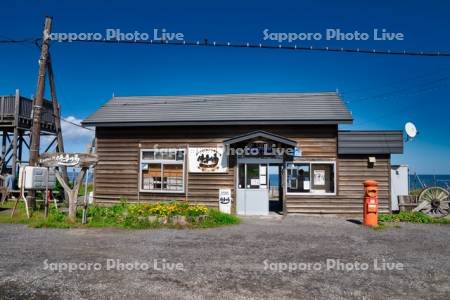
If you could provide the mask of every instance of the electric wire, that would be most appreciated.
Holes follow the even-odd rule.
[[[58,116],[54,114],[52,114],[53,116],[54,117],[62,121],[70,124],[74,126],[78,126],[77,127],[92,131],[94,131],[94,129],[87,127],[84,126],[68,120],[68,119],[61,117]]]
[[[208,47],[217,48],[254,48],[276,50],[308,51],[317,52],[331,52],[344,53],[363,54],[382,55],[413,56],[444,57],[450,57],[450,51],[433,51],[411,50],[401,50],[357,48],[330,47],[328,46],[313,46],[276,44],[248,43],[215,42],[217,41],[209,42],[208,39],[193,41],[175,41],[163,40],[159,41],[147,40],[82,40],[76,39],[74,40],[62,40],[57,42],[64,43],[92,43],[115,44],[132,44],[155,45],[180,46]],[[21,43],[32,42],[36,43],[43,39],[37,38],[31,38],[16,40],[7,38],[7,39],[0,40],[0,43]]]

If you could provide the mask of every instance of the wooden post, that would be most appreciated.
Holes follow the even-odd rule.
[[[18,89],[16,91],[15,98],[14,119],[14,127],[13,144],[12,171],[12,175],[15,179],[16,176],[17,170],[17,158],[18,138],[19,134],[18,130],[19,120],[20,98],[20,93]]]
[[[39,156],[40,139],[41,123],[41,117],[43,106],[43,101],[45,85],[45,81],[48,57],[49,49],[49,36],[51,31],[52,19],[51,17],[46,17],[45,21],[42,46],[41,47],[41,55],[39,61],[39,68],[38,81],[33,106],[33,121],[31,133],[30,158],[29,161],[30,166],[34,166],[37,164]]]
[[[23,143],[23,132],[22,130],[18,130],[19,137],[18,140],[18,161],[20,165],[22,162]]]
[[[92,183],[93,183],[93,201],[95,204],[96,186],[96,182],[95,184],[96,178],[96,168],[93,168],[92,173],[93,179]],[[90,153],[96,153],[98,148],[97,141],[97,139],[95,135],[94,136],[94,147],[95,149]],[[140,202],[139,193],[139,188],[138,191],[138,202]]]
[[[286,217],[287,215],[287,166],[285,162],[282,166],[282,181],[281,183],[283,192],[282,195],[283,212],[283,216]]]
[[[26,212],[28,219],[32,216],[31,215],[29,209],[27,200],[25,196],[25,183],[26,171],[24,170],[22,178],[20,191],[20,195],[16,200],[12,210],[11,217],[12,218],[17,208],[17,206],[20,200],[23,200],[25,205]]]
[[[6,155],[6,151],[7,137],[6,139],[7,132],[4,128],[3,130],[2,135],[2,142],[1,159],[1,164],[0,173],[3,173],[5,167]]]
[[[96,164],[97,160],[97,156],[90,153],[76,153],[70,154],[66,153],[58,154],[52,153],[54,154],[45,153],[40,157],[40,162],[42,166],[55,168],[55,174],[57,179],[63,187],[69,198],[69,218],[72,222],[76,222],[76,215],[78,192],[84,177],[88,169]],[[57,167],[62,165],[80,167],[81,169],[74,183],[73,189],[69,186],[69,182],[64,179],[61,173],[57,168]],[[90,152],[92,151],[92,145]]]
[[[185,180],[184,184],[185,190],[185,200],[186,202],[189,201],[188,193],[189,191],[189,144],[186,145],[185,162]]]
[[[88,190],[88,185],[89,173],[89,169],[88,167],[87,172],[85,178],[85,190],[83,206],[82,220],[82,224],[86,224],[87,222],[87,218],[88,200],[87,196]]]
[[[74,187],[71,189],[68,184],[63,178],[61,173],[57,170],[55,170],[55,174],[58,180],[61,184],[63,187],[69,198],[69,220],[72,222],[76,222],[76,215],[77,201],[79,189],[85,175],[89,167],[81,167],[80,173],[78,175],[74,183]]]
[[[43,103],[45,84],[46,71],[49,49],[49,44],[52,22],[52,17],[46,17],[44,26],[43,37],[39,62],[39,69],[36,92],[35,95],[32,112],[33,116],[33,121],[31,131],[31,137],[29,159],[29,166],[36,166],[39,158],[40,141],[41,123],[41,116],[43,107]],[[35,200],[36,195],[35,191],[31,191],[30,200],[30,204],[34,209],[36,205]]]

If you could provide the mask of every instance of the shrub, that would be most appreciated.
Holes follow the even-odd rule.
[[[204,227],[214,227],[228,225],[237,224],[241,221],[240,220],[237,216],[228,214],[227,213],[223,213],[215,209],[209,209],[208,212],[208,216],[204,222],[199,226]]]
[[[124,216],[128,206],[126,201],[121,201],[121,202],[110,207],[102,207],[95,205],[89,207],[87,214],[89,221],[96,225],[100,226],[108,224],[111,225],[117,224],[116,225],[122,224],[124,220]]]
[[[53,206],[52,205],[49,211],[49,215],[48,217],[49,221],[58,222],[64,222],[66,217],[66,215],[61,212]]]
[[[397,214],[380,214],[378,218],[380,222],[404,222],[417,223],[428,224],[432,223],[437,224],[450,224],[450,220],[441,218],[434,218],[421,212],[401,212]]]
[[[152,204],[134,204],[128,206],[128,211],[130,215],[138,217],[146,217],[152,215],[159,217],[169,217],[178,215],[183,216],[187,216],[194,217],[202,215],[206,215],[208,212],[208,208],[203,205],[191,205],[186,202],[178,202],[173,201],[169,202],[160,202]]]
[[[87,211],[88,225],[81,225],[82,210],[77,210],[77,218],[78,222],[74,223],[68,221],[66,214],[51,206],[48,218],[45,218],[42,210],[34,212],[31,219],[27,219],[22,206],[13,219],[8,216],[4,217],[0,216],[0,223],[21,223],[28,224],[33,227],[69,228],[86,226],[91,227],[114,227],[136,229],[152,228],[156,227],[193,228],[203,228],[220,226],[239,223],[239,219],[235,216],[219,212],[220,211],[209,209],[203,205],[191,205],[187,202],[166,202],[139,204],[128,204],[126,199],[121,199],[121,202],[109,207],[94,205],[89,206]],[[179,218],[172,218],[170,217],[180,216],[185,217],[181,223]],[[149,216],[155,216],[150,219]]]
[[[186,210],[185,215],[191,217],[197,217],[203,215],[207,215],[208,213],[208,209],[206,206],[198,205],[192,205],[194,206],[189,206]]]

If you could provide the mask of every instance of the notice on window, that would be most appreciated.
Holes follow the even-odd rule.
[[[325,184],[325,170],[314,170],[314,185],[319,186],[324,186]]]
[[[250,181],[251,186],[256,186],[260,185],[260,180],[258,179],[251,179],[251,183]]]
[[[310,190],[310,181],[308,180],[309,181],[304,181],[303,184],[303,189],[306,190]]]
[[[267,173],[267,166],[265,165],[260,165],[259,170],[260,168],[260,175],[265,176]]]
[[[266,175],[261,175],[260,178],[260,184],[263,185],[267,185],[267,179]]]

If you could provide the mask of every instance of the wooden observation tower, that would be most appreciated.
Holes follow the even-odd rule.
[[[8,172],[15,176],[18,174],[18,169],[21,164],[28,164],[29,153],[31,142],[31,133],[33,122],[33,100],[22,96],[17,89],[15,95],[4,96],[0,96],[0,128],[2,137],[1,144],[0,168],[2,173]],[[61,134],[59,118],[59,108],[58,104],[48,100],[44,100],[41,114],[40,135],[43,142],[41,153],[52,151],[54,147],[57,152],[61,151],[58,142],[58,135]]]

